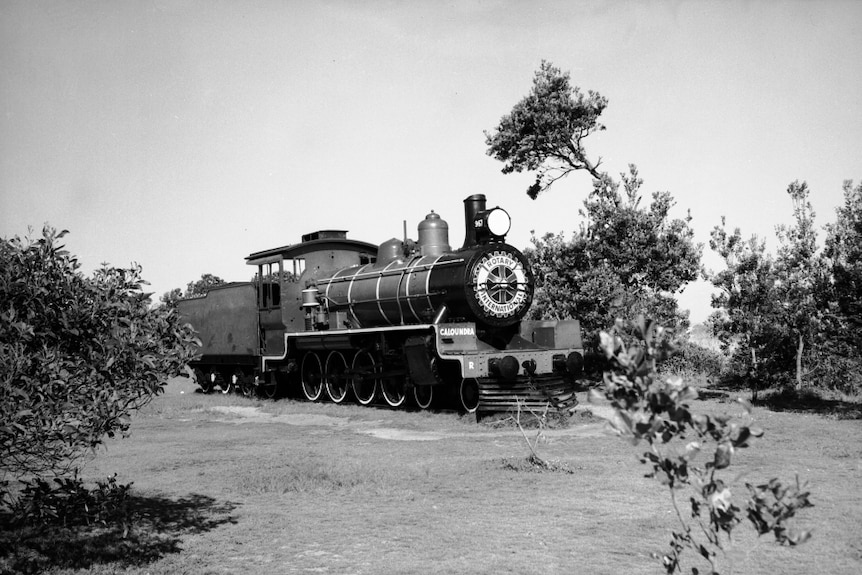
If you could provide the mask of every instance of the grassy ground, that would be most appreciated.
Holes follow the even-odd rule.
[[[350,406],[248,400],[232,396],[197,394],[186,380],[176,380],[165,394],[135,418],[131,438],[113,441],[83,471],[92,480],[117,472],[121,482],[133,481],[135,525],[124,539],[118,530],[95,529],[72,536],[64,532],[43,533],[15,542],[15,553],[49,573],[203,574],[208,573],[663,573],[651,554],[664,551],[676,522],[666,493],[644,476],[637,449],[609,433],[602,419],[580,411],[567,427],[551,430],[540,454],[566,465],[574,473],[540,473],[512,470],[529,454],[518,429],[480,424],[454,414],[407,413]],[[758,406],[753,415],[767,434],[750,449],[738,452],[732,470],[748,472],[734,483],[738,487],[776,475],[791,481],[796,473],[809,482],[815,507],[804,512],[797,525],[814,530],[814,539],[797,548],[780,548],[767,540],[739,539],[731,555],[733,573],[862,573],[862,422],[810,413],[774,412]],[[715,414],[733,407],[713,400],[696,402],[696,409]]]

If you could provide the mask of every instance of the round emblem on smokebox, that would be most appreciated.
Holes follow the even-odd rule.
[[[497,250],[483,255],[477,262],[473,270],[473,285],[476,300],[484,313],[492,323],[500,323],[516,316],[530,304],[530,283],[527,272],[520,258],[507,251]]]

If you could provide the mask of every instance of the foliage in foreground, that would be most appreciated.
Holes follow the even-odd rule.
[[[668,490],[680,527],[673,531],[669,550],[660,558],[668,574],[683,571],[683,552],[687,549],[701,557],[708,565],[708,573],[719,573],[719,561],[726,558],[726,550],[735,528],[746,519],[758,535],[772,533],[777,543],[796,546],[811,537],[809,531],[795,532],[787,525],[797,512],[812,505],[803,483],[786,484],[776,478],[760,484],[746,484],[747,496],[744,502],[734,500],[731,483],[721,473],[730,467],[735,450],[748,447],[751,441],[764,433],[748,421],[740,424],[728,416],[709,416],[693,412],[688,403],[697,397],[696,390],[678,378],[661,379],[656,372],[656,364],[672,351],[661,327],[651,321],[640,319],[633,332],[639,343],[626,347],[623,326],[619,321],[611,333],[602,333],[602,345],[612,367],[604,376],[603,392],[617,413],[613,425],[620,434],[635,444],[645,440],[649,447],[640,461],[651,468],[649,474]],[[688,499],[689,510],[684,512],[679,505]],[[750,417],[750,406],[742,400],[746,413]],[[692,565],[690,572],[694,574],[702,572]],[[593,395],[603,395],[594,389]]]
[[[163,308],[151,309],[149,295],[142,292],[141,267],[126,269],[104,266],[88,278],[79,271],[80,263],[58,242],[66,233],[46,227],[37,241],[16,237],[0,241],[0,477],[26,478],[60,476],[70,473],[80,459],[100,445],[106,437],[128,433],[131,412],[143,406],[161,392],[168,379],[179,373],[194,354],[194,334],[189,326],[180,326],[175,311]],[[5,479],[0,485],[0,502],[8,505],[11,486]]]

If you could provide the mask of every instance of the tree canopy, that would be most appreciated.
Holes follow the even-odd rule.
[[[594,188],[580,212],[586,223],[568,241],[560,234],[548,234],[532,240],[533,245],[524,252],[533,268],[536,279],[536,293],[531,313],[533,317],[575,318],[580,319],[589,344],[598,346],[598,333],[619,318],[643,313],[671,327],[678,328],[687,326],[687,314],[679,311],[674,295],[699,275],[702,246],[695,243],[689,217],[671,220],[669,212],[675,202],[668,192],[654,192],[649,206],[642,206],[641,187],[644,183],[633,164],[627,174],[621,174],[622,186],[605,177],[594,181]]]
[[[204,273],[199,280],[193,281],[188,283],[184,292],[179,288],[175,288],[169,292],[165,292],[160,298],[160,302],[166,306],[172,308],[176,307],[176,302],[182,299],[205,296],[212,288],[227,283],[221,277],[208,273]]]
[[[824,248],[824,255],[830,267],[833,281],[834,297],[839,319],[845,328],[840,331],[844,334],[843,340],[862,353],[862,182],[854,187],[852,180],[846,180],[843,185],[844,203],[836,209],[836,221],[826,226],[827,235]]]
[[[502,117],[496,129],[491,133],[485,132],[488,155],[504,162],[503,173],[522,172],[536,172],[536,180],[526,191],[533,200],[556,181],[576,170],[585,170],[598,180],[603,175],[598,169],[602,159],[593,162],[588,158],[584,141],[588,135],[606,129],[598,120],[607,105],[607,99],[594,90],[583,94],[577,86],[571,87],[569,72],[564,73],[549,62],[543,60],[539,70],[535,73],[531,92],[515,105],[511,112]]]
[[[130,412],[148,403],[157,394],[161,392],[169,377],[179,374],[195,352],[192,329],[180,326],[174,309],[150,307],[149,295],[142,292],[141,267],[126,269],[104,266],[88,278],[81,273],[78,261],[58,242],[66,233],[46,227],[37,241],[16,237],[0,241],[0,477],[57,474],[69,471],[78,459],[102,443],[104,437],[128,432]]]

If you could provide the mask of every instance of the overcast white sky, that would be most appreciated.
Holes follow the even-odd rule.
[[[254,271],[243,263],[249,253],[299,241],[301,234],[323,228],[350,229],[350,237],[376,243],[401,235],[405,218],[412,238],[418,223],[432,208],[449,221],[451,244],[460,246],[463,236],[462,199],[477,192],[507,209],[514,219],[509,243],[525,248],[531,232],[570,232],[579,226],[578,210],[592,186],[588,175],[569,176],[534,202],[524,194],[532,175],[501,175],[502,164],[485,155],[484,134],[527,93],[542,58],[571,73],[573,84],[602,93],[611,102],[602,118],[608,130],[588,140],[588,151],[614,175],[637,163],[647,191],[669,190],[677,201],[676,217],[690,209],[698,240],[707,245],[710,231],[725,214],[731,226],[772,239],[775,225],[790,222],[791,206],[785,190],[796,179],[808,181],[819,225],[833,220],[844,179],[862,179],[862,1],[736,2],[293,1],[0,1],[0,236],[23,235],[46,224],[71,230],[66,243],[89,271],[105,261],[122,267],[138,261],[157,295],[211,272],[228,280],[248,280]],[[708,285],[690,286],[680,299],[696,323],[710,314]],[[705,244],[705,264],[715,270],[721,265]]]

